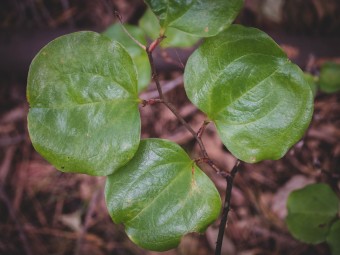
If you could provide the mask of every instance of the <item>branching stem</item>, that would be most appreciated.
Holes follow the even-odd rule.
[[[131,35],[129,32],[124,26],[121,15],[120,16],[119,12],[115,11],[114,14],[116,16],[120,23],[122,27],[122,28],[124,31],[130,38],[131,39],[140,47],[144,50],[146,50],[146,46],[144,45]]]
[[[227,185],[224,204],[221,219],[216,246],[215,255],[221,255],[221,252],[224,234],[230,209],[230,205],[231,195],[233,184],[234,178],[237,172],[240,162],[238,159],[230,173],[226,172],[220,170],[211,159],[208,154],[201,138],[206,128],[210,121],[205,121],[196,133],[191,126],[185,120],[179,113],[173,104],[167,101],[164,96],[160,83],[157,71],[154,62],[152,54],[154,50],[161,42],[166,36],[161,36],[153,41],[146,49],[150,64],[152,73],[152,77],[156,85],[159,95],[159,99],[142,100],[142,106],[157,104],[155,103],[162,103],[173,113],[186,129],[190,132],[197,142],[200,148],[203,157],[199,158],[194,161],[196,164],[202,162],[208,164],[214,171],[222,176],[226,179]]]
[[[190,132],[197,142],[203,155],[204,161],[200,161],[206,163],[216,172],[224,176],[226,174],[219,169],[215,164],[210,158],[208,154],[201,138],[202,134],[206,127],[210,123],[209,121],[205,121],[199,131],[196,133],[192,128],[179,113],[173,104],[167,101],[164,96],[162,90],[159,79],[156,67],[155,66],[152,53],[154,49],[158,46],[165,37],[166,36],[161,36],[152,42],[149,47],[145,48],[149,59],[152,73],[152,77],[156,85],[159,96],[160,99],[151,99],[158,103],[163,103],[177,118],[186,129]],[[144,106],[151,103],[144,103],[148,101],[144,100],[142,104]]]

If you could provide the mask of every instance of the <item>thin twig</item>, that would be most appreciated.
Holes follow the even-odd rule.
[[[164,100],[160,99],[151,99],[145,100],[143,99],[141,103],[142,105],[142,107],[144,107],[148,105],[152,105],[160,103],[164,103]]]
[[[158,74],[155,66],[152,54],[152,49],[150,46],[146,48],[146,50],[150,64],[151,68],[152,76],[152,78],[155,82],[156,86],[160,99],[164,100],[164,97],[159,80]]]
[[[151,68],[152,73],[152,77],[156,85],[158,93],[161,100],[160,102],[164,104],[177,118],[186,129],[190,132],[197,142],[199,146],[203,156],[206,160],[202,161],[203,162],[208,164],[214,171],[223,176],[225,176],[225,173],[221,171],[220,170],[210,158],[208,154],[201,138],[202,134],[202,132],[200,133],[196,133],[192,128],[179,113],[173,104],[167,101],[164,96],[160,83],[156,67],[155,66],[152,53],[154,49],[158,46],[165,37],[166,36],[161,36],[151,43],[150,46],[146,48],[146,50],[149,60]],[[206,121],[206,125],[210,124]],[[143,100],[143,103],[145,103],[145,100]]]
[[[228,214],[230,210],[230,204],[232,191],[233,183],[236,173],[237,173],[240,162],[238,159],[230,173],[226,177],[227,184],[225,198],[221,220],[219,227],[218,237],[217,239],[216,246],[215,255],[221,255],[223,240],[225,229],[227,224]]]
[[[181,76],[179,76],[173,80],[166,82],[162,84],[162,89],[163,95],[171,91],[183,83],[183,77]],[[142,93],[141,96],[144,99],[150,99],[155,98],[159,96],[157,89],[154,90]]]
[[[202,124],[202,125],[198,131],[197,134],[198,137],[201,138],[206,128],[210,123],[210,121],[205,120]]]
[[[131,35],[128,31],[124,26],[124,24],[123,24],[121,15],[116,11],[114,13],[115,17],[116,16],[120,23],[122,27],[122,28],[127,35],[140,47],[144,50],[146,50],[146,46],[144,45]]]

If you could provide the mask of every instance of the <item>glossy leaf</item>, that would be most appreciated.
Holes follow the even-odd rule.
[[[230,25],[234,20],[242,7],[244,1],[240,0],[213,0],[209,1],[197,0],[186,1],[182,0],[177,1],[155,0],[144,0],[159,19],[159,21],[161,28],[161,35],[168,27],[172,27],[187,33],[201,37],[208,37],[213,36],[230,26]]]
[[[151,80],[151,70],[149,62],[148,57],[145,50],[140,47],[128,36],[122,28],[122,24],[114,24],[107,29],[103,34],[107,36],[111,39],[120,43],[124,46],[132,58],[136,66],[138,75],[138,91],[144,90],[149,84]],[[143,30],[136,26],[130,25],[124,25],[124,26],[132,36],[145,46],[147,44],[145,36]]]
[[[193,45],[198,42],[199,38],[187,34],[177,29],[173,28],[168,28],[166,32],[166,39],[163,40],[160,45],[163,48],[174,47],[178,47],[182,48],[194,46]],[[161,29],[157,18],[153,12],[149,8],[140,20],[139,23],[140,26],[151,39],[154,40],[159,37],[159,33]]]
[[[221,201],[218,193],[214,185],[206,175],[197,166],[192,173],[193,162],[180,146],[169,141],[157,139],[141,140],[139,149],[132,160],[118,171],[108,177],[105,190],[106,200],[109,213],[115,223],[124,223],[129,238],[141,247],[152,250],[163,251],[177,246],[182,236],[191,232],[203,232],[209,224],[217,218],[221,208]]]
[[[332,254],[333,255],[339,255],[340,253],[340,220],[337,220],[336,222],[332,224],[331,228],[327,236],[327,243],[329,244]]]
[[[254,28],[246,28],[239,25],[234,25],[215,37],[209,38],[192,54],[187,63],[184,76],[186,93],[191,101],[214,121],[222,141],[231,152],[238,158],[247,162],[252,163],[267,159],[277,159],[282,157],[290,147],[300,139],[305,131],[311,119],[313,106],[313,96],[308,83],[304,78],[303,72],[295,65],[290,62],[282,50],[268,35]]]
[[[139,144],[140,134],[140,118],[138,108],[138,99],[136,70],[131,58],[124,48],[118,43],[113,42],[106,37],[93,32],[78,32],[57,38],[44,47],[33,60],[29,72],[28,79],[27,96],[30,107],[28,118],[28,126],[31,140],[36,150],[46,159],[60,170],[67,172],[75,172],[93,175],[109,175],[132,158]]]
[[[326,62],[328,63],[323,64],[320,71],[319,83],[320,89],[321,90],[325,92],[330,93],[336,92],[340,90],[340,64],[330,62]]]
[[[288,228],[292,235],[297,239],[307,243],[317,244],[326,240],[326,237],[330,227],[331,222],[335,219],[339,206],[339,201],[336,195],[328,185],[324,184],[314,184],[306,186],[302,189],[294,191],[289,195],[287,203],[288,213],[286,220]]]

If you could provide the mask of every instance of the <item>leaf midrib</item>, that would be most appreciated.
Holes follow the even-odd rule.
[[[145,207],[132,218],[128,220],[127,220],[125,224],[128,226],[129,224],[130,223],[140,215],[146,210],[162,195],[163,195],[164,191],[168,189],[178,180],[178,178],[184,175],[184,173],[186,173],[184,165],[180,173],[176,175],[176,177],[169,182],[159,193],[159,194],[154,197]],[[189,163],[188,166],[190,165]]]
[[[122,102],[133,102],[137,104],[137,100],[136,99],[128,98],[124,98],[122,99],[114,99],[102,101],[97,101],[81,103],[64,105],[60,106],[45,107],[41,107],[31,106],[30,109],[38,109],[57,110],[65,110],[77,108],[88,107],[100,104],[113,104],[111,105],[117,104],[121,101]]]
[[[175,19],[170,22],[166,22],[166,24],[165,28],[167,27],[171,27],[171,25],[177,21],[179,19],[185,15],[193,5],[197,3],[197,0],[196,0],[185,10],[187,11],[183,12],[183,14],[179,16]],[[169,4],[170,0],[168,0],[167,3],[166,19],[164,20],[168,21],[168,11],[170,8],[169,9]]]
[[[78,72],[71,72],[69,73],[65,72],[61,72],[61,77],[68,75],[70,76],[75,75],[87,74],[92,75],[95,77],[97,76],[102,78],[107,81],[112,82],[116,85],[118,86],[125,91],[132,95],[136,94],[137,93],[127,90],[129,89],[125,87],[121,84],[115,79],[111,76],[109,75],[107,76],[99,73],[95,73],[90,71],[81,71],[81,70]],[[68,85],[67,83],[66,85]]]
[[[288,62],[285,63],[281,65],[266,77],[259,82],[255,84],[244,93],[240,94],[239,96],[235,98],[227,104],[223,106],[220,110],[216,111],[213,111],[216,113],[212,114],[210,113],[212,119],[216,119],[212,116],[216,116],[218,115],[227,107],[232,105],[233,104],[245,95],[260,85],[268,79],[270,78],[283,68],[286,65],[290,63]],[[210,86],[211,87],[215,87],[215,84],[228,68],[237,61],[243,58],[256,55],[268,56],[278,58],[275,56],[258,53],[250,53],[237,58],[233,60],[225,67],[221,70],[220,70],[218,74],[212,82]],[[280,59],[284,60],[285,59],[279,58]]]

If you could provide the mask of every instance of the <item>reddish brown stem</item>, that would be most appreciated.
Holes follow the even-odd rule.
[[[200,128],[197,133],[197,135],[200,139],[201,138],[206,128],[210,123],[210,121],[205,120]]]
[[[230,204],[233,182],[235,176],[237,172],[240,161],[238,160],[233,168],[230,173],[220,171],[219,169],[211,159],[208,154],[201,138],[203,133],[210,122],[209,121],[205,121],[196,133],[192,128],[179,113],[173,104],[172,104],[166,100],[163,94],[156,68],[154,62],[152,52],[166,36],[161,36],[150,44],[146,49],[150,64],[152,73],[152,77],[156,84],[157,90],[159,94],[160,99],[143,100],[142,103],[143,106],[148,105],[152,105],[156,103],[163,103],[177,118],[183,125],[192,135],[195,139],[199,145],[203,157],[199,158],[194,161],[196,164],[202,162],[207,164],[215,171],[226,179],[227,183],[226,195],[222,214],[221,218],[221,222],[219,227],[218,238],[217,238],[215,255],[221,255],[221,251],[222,247],[224,232],[226,227],[228,216],[230,209]]]
[[[149,60],[151,68],[152,73],[152,77],[155,82],[160,99],[161,100],[157,102],[160,102],[164,104],[177,118],[186,129],[190,132],[197,142],[200,148],[200,149],[204,159],[205,158],[210,159],[205,161],[211,168],[219,174],[223,174],[215,164],[210,158],[208,154],[201,138],[203,132],[205,128],[206,127],[201,127],[201,129],[197,132],[195,132],[192,128],[179,113],[172,103],[169,102],[165,100],[159,80],[158,74],[155,66],[152,53],[153,51],[160,43],[165,37],[166,36],[161,36],[151,43],[149,47],[146,48],[146,50]],[[209,122],[206,122],[202,125],[204,126],[208,125]],[[142,101],[145,102],[145,100]],[[143,102],[142,105],[144,105]]]
[[[148,105],[153,105],[159,103],[164,103],[164,100],[160,99],[150,99],[146,100],[142,100],[141,105],[142,103],[142,107],[144,107]]]
[[[160,37],[153,41],[147,49],[147,53],[148,52],[152,53],[157,46],[167,37],[163,35],[163,36]]]

